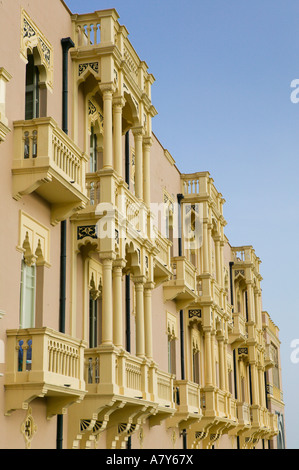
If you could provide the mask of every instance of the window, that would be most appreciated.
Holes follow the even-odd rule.
[[[101,342],[102,318],[102,288],[101,277],[98,281],[98,276],[96,272],[91,272],[91,277],[89,285],[89,347],[94,348],[98,346]]]
[[[131,149],[130,168],[130,189],[133,194],[135,194],[135,149]]]
[[[90,172],[96,172],[98,168],[97,167],[97,136],[94,132],[94,128],[92,126],[91,130],[90,141]]]
[[[273,378],[273,383],[274,387],[279,388],[280,388],[279,369],[278,350],[276,346],[275,346],[272,342],[270,346],[271,350],[271,357],[273,358],[274,362],[274,366],[272,370]]]
[[[242,376],[241,379],[241,400],[242,402],[246,402],[245,384],[245,377]]]
[[[172,314],[169,312],[167,312],[167,330],[168,352],[168,372],[175,375],[176,373],[176,347],[177,331],[176,316]]]
[[[248,293],[246,289],[245,294],[245,308],[246,318],[246,322],[250,321],[249,320],[248,313]]]
[[[35,325],[35,310],[36,288],[36,266],[34,265],[28,266],[23,259],[22,261],[21,274],[21,284],[20,307],[20,329],[33,328]]]
[[[174,337],[170,336],[168,336],[168,372],[172,374],[176,374],[176,341]]]
[[[194,350],[193,353],[193,382],[197,384],[200,384],[200,353],[198,350]]]
[[[100,298],[94,299],[90,293],[89,310],[89,347],[94,348],[98,346],[101,342],[101,328],[102,306],[102,299]]]
[[[232,395],[233,393],[233,372],[230,368],[228,371],[228,379],[229,391]]]
[[[38,68],[34,64],[34,59],[33,55],[28,55],[28,62],[26,66],[26,78],[25,101],[25,120],[35,119],[39,117],[39,72]]]

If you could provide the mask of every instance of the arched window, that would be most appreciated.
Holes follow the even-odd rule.
[[[20,328],[22,329],[35,327],[35,310],[36,288],[36,267],[34,263],[30,266],[26,264],[25,260],[22,260],[21,275],[21,284],[20,307]]]
[[[99,286],[95,284],[93,272],[89,284],[89,348],[96,348],[101,342],[102,318],[102,282],[100,278]]]
[[[34,57],[31,53],[28,57],[28,62],[26,66],[26,76],[25,99],[25,120],[35,119],[39,117],[39,109],[40,105],[39,101],[40,99],[39,84],[39,71],[38,67],[34,64]]]

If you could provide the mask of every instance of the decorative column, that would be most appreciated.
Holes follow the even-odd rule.
[[[261,302],[261,293],[260,289],[256,289],[255,294],[254,292],[255,306],[255,315],[257,327],[260,329],[262,328],[262,321]]]
[[[122,146],[122,109],[125,103],[124,99],[121,96],[113,100],[113,142],[114,164],[114,168],[117,174],[121,177],[123,176],[123,163],[122,159],[123,155]]]
[[[263,378],[263,370],[261,365],[259,364],[257,367],[258,382],[259,396],[259,405],[263,407],[265,407],[265,402],[264,397],[265,393],[264,392],[265,388],[263,388],[264,383]]]
[[[205,358],[205,385],[213,385],[212,376],[212,365],[211,344],[211,327],[205,327],[203,328],[204,332],[204,336]]]
[[[216,333],[214,329],[212,329],[211,334],[211,353],[212,371],[212,382],[214,386],[215,386],[217,382],[216,379],[216,366],[215,347],[215,339]]]
[[[136,304],[136,355],[139,357],[145,357],[145,349],[144,326],[144,282],[143,278],[138,278],[133,282],[135,282]]]
[[[253,281],[246,281],[247,289],[248,308],[248,316],[249,322],[253,322],[254,320],[254,308],[253,289]]]
[[[118,260],[113,263],[113,341],[114,345],[123,348],[123,326],[122,303],[122,270],[125,264],[122,260]]]
[[[215,255],[216,273],[216,280],[219,286],[221,286],[221,264],[220,241],[220,237],[218,237],[214,239],[215,245]]]
[[[135,193],[136,197],[142,200],[143,198],[143,129],[140,125],[140,127],[132,129],[134,137],[135,143]]]
[[[224,337],[225,336],[221,335],[218,337],[219,355],[219,375],[220,389],[222,390],[226,390],[225,381],[225,371],[224,348]]]
[[[112,308],[112,259],[103,259],[103,277],[102,300],[102,344],[112,344],[113,335],[112,322],[113,315]]]
[[[113,85],[109,83],[105,84],[100,84],[100,90],[102,91],[103,99],[103,106],[104,124],[103,147],[103,168],[108,169],[113,168],[113,164],[112,141],[113,138],[112,133],[112,105]]]
[[[224,242],[222,239],[220,242],[220,283],[222,289],[223,287],[223,290],[225,286],[224,285]]]
[[[212,253],[212,224],[210,223],[209,222],[207,226],[208,230],[207,232],[208,250],[208,255],[209,271],[208,271],[213,277],[213,272]]]
[[[209,253],[208,248],[209,250],[208,243],[208,226],[207,222],[204,222],[203,225],[203,243],[202,247],[203,251],[203,271],[204,273],[208,273],[209,271]]]
[[[152,143],[152,139],[150,137],[146,137],[143,141],[143,198],[145,203],[149,208],[151,200],[150,191],[150,151]]]
[[[257,389],[258,381],[257,370],[256,363],[254,362],[250,362],[251,370],[251,381],[252,397],[252,401],[253,405],[257,405],[259,404],[258,397],[258,387]]]
[[[226,339],[224,339],[224,371],[225,385],[224,387],[225,391],[229,391],[228,379],[228,375],[227,358],[227,348],[228,340]]]
[[[146,283],[144,291],[144,314],[145,348],[145,356],[149,359],[153,359],[153,352],[152,329],[152,290],[155,284],[151,283]]]

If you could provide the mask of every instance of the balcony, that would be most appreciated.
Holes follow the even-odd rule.
[[[83,402],[72,407],[69,411],[71,443],[72,448],[77,440],[86,440],[85,434],[91,430],[83,428],[78,423],[93,421],[98,423],[97,434],[107,429],[107,440],[108,448],[122,448],[126,439],[135,431],[145,419],[149,419],[149,425],[154,426],[160,424],[162,420],[172,416],[175,411],[175,407],[173,399],[173,376],[158,369],[156,365],[144,359],[132,355],[126,351],[119,349],[112,345],[108,346],[101,345],[99,348],[85,349],[85,379],[88,392]]]
[[[229,394],[213,386],[208,386],[201,389],[201,407],[203,415],[200,421],[190,426],[190,446],[193,448],[197,448],[201,441],[203,448],[211,448],[214,442],[219,439],[221,435],[228,433],[235,427],[237,426],[237,403]]]
[[[185,200],[191,203],[201,202],[204,200],[209,200],[213,202],[216,211],[220,214],[222,214],[222,207],[224,200],[221,194],[217,190],[214,185],[213,179],[210,176],[209,172],[199,172],[191,174],[181,174],[181,190]]]
[[[237,418],[237,425],[233,429],[229,431],[229,435],[239,435],[243,432],[251,428],[251,422],[250,405],[244,402],[237,402],[236,404]]]
[[[266,344],[265,349],[264,362],[265,370],[267,370],[275,366],[275,360],[273,350],[270,344]]]
[[[251,413],[252,429],[255,433],[256,437],[258,437],[262,438],[269,434],[270,430],[271,432],[270,425],[270,416],[268,410],[264,408],[257,405],[252,405],[251,408]]]
[[[84,60],[84,64],[80,64],[80,69],[79,74],[84,76],[85,70],[90,66],[93,72],[98,78],[100,69],[99,60],[102,55],[104,61],[110,53],[115,59],[116,68],[112,70],[112,75],[108,76],[108,68],[104,80],[102,76],[100,80],[109,82],[118,79],[118,73],[116,69],[121,64],[122,72],[130,89],[139,88],[143,81],[145,81],[144,85],[141,90],[145,94],[142,97],[146,105],[150,106],[150,86],[154,79],[146,70],[147,68],[145,62],[141,60],[129,40],[127,29],[118,23],[119,15],[115,9],[109,9],[105,10],[99,10],[92,13],[78,15],[74,14],[72,17],[75,47],[71,52],[71,56],[75,59]]]
[[[269,413],[270,431],[268,438],[269,439],[277,435],[278,433],[278,415],[274,413],[268,412]]]
[[[63,414],[65,409],[72,404],[82,400],[86,394],[83,369],[85,344],[81,341],[48,328],[35,328],[37,329],[13,330],[7,330],[7,353],[6,370],[4,379],[5,389],[5,414],[9,415],[16,409],[27,409],[30,402],[39,397],[46,397],[47,409],[47,417],[50,418],[57,414]]]
[[[171,265],[170,251],[171,243],[167,238],[163,237],[161,233],[156,229],[154,229],[155,237],[155,244],[158,252],[157,253],[154,262],[154,281],[157,286],[164,282],[169,280],[172,274]]]
[[[166,423],[167,427],[177,427],[181,430],[188,428],[192,423],[197,422],[201,419],[202,415],[200,399],[200,386],[196,383],[185,380],[177,380],[174,382],[174,386],[176,401],[176,412],[172,417],[168,419]]]
[[[258,275],[259,273],[259,266],[261,262],[260,258],[257,257],[254,250],[252,246],[243,246],[239,247],[232,247],[234,265],[235,269],[242,268],[252,268]]]
[[[245,319],[243,317],[240,313],[233,313],[232,318],[233,316],[233,327],[231,331],[229,333],[229,343],[234,349],[238,347],[243,343],[246,341],[247,336]]]
[[[51,221],[53,225],[67,218],[74,212],[84,207],[88,201],[85,185],[85,166],[87,157],[58,126],[52,118],[40,118],[27,121],[14,121],[14,155],[12,168],[13,182],[13,196],[17,201],[24,195],[35,192],[47,201],[51,206]]]
[[[172,300],[176,303],[177,311],[185,308],[197,299],[197,294],[196,269],[184,256],[171,258],[171,262],[173,274],[171,280],[166,282],[163,284],[164,296],[164,302]]]

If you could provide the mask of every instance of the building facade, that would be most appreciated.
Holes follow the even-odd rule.
[[[155,80],[129,41],[127,27],[120,25],[118,13],[113,8],[82,15],[73,14],[62,1],[16,0],[0,4],[1,45],[0,62],[0,191],[1,195],[0,344],[0,448],[65,449],[140,449],[285,448],[284,413],[281,379],[279,330],[262,306],[260,261],[252,246],[232,247],[224,232],[226,224],[223,214],[224,199],[208,172],[182,174],[176,166],[174,159],[152,131],[151,123],[157,112],[151,100],[151,88]]]

